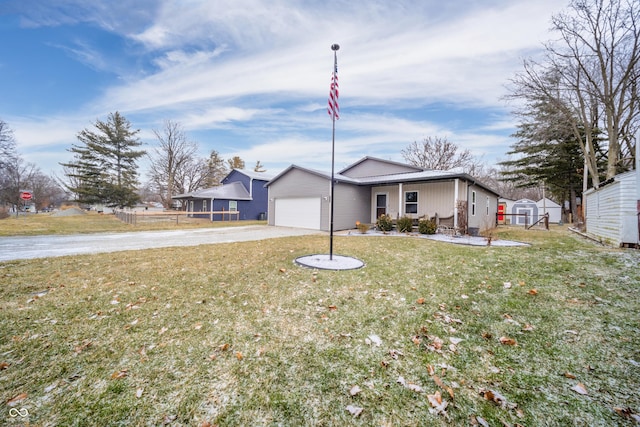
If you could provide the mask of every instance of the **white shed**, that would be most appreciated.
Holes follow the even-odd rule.
[[[629,245],[640,246],[639,224],[640,218],[638,214],[638,196],[640,175],[633,170],[616,176],[605,182],[597,189],[590,189],[584,193],[586,200],[585,224],[587,233],[609,244],[617,246]]]
[[[538,219],[546,213],[550,214],[549,215],[549,223],[559,223],[562,218],[562,206],[548,198],[545,198],[535,202],[538,207]]]

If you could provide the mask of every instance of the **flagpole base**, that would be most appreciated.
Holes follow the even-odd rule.
[[[331,256],[327,254],[313,254],[315,255],[310,255],[299,257],[294,260],[295,263],[301,266],[315,269],[330,270],[352,270],[361,268],[366,264],[362,261],[352,257],[343,256],[334,254]]]

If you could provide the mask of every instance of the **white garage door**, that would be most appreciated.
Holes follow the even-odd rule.
[[[282,226],[303,228],[320,230],[321,208],[321,200],[318,196],[313,198],[281,198],[275,200],[275,211],[274,222],[276,226]]]

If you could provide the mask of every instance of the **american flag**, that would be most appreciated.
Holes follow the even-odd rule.
[[[329,98],[328,99],[328,107],[327,111],[330,116],[334,119],[339,119],[339,107],[338,103],[339,91],[337,69],[337,65],[336,65],[332,74],[331,81]]]

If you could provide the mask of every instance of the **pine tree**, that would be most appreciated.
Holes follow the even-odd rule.
[[[117,112],[110,114],[106,122],[98,120],[94,125],[96,131],[85,129],[80,132],[77,137],[81,144],[72,146],[68,151],[74,153],[74,159],[68,163],[62,163],[69,181],[67,189],[76,194],[77,200],[82,203],[93,204],[102,204],[112,207],[132,207],[140,199],[136,192],[137,180],[137,160],[144,155],[144,151],[134,149],[143,144],[137,137],[139,130],[131,130],[131,125],[129,121]]]

